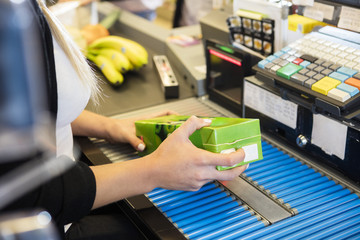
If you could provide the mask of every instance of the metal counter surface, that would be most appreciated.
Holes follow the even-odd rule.
[[[150,49],[148,49],[149,55],[149,63],[138,72],[131,72],[124,74],[124,82],[120,87],[115,88],[108,84],[105,78],[99,73],[101,81],[102,94],[99,105],[96,105],[89,103],[86,109],[106,116],[110,116],[156,105],[194,96],[194,94],[189,84],[182,78],[180,73],[173,67],[174,72],[179,84],[179,98],[166,99],[162,90],[159,77],[153,63],[152,58],[156,53]]]

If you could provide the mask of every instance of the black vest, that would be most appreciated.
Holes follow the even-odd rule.
[[[36,18],[38,24],[37,25],[39,29],[39,33],[41,34],[41,38],[43,49],[44,69],[46,78],[46,82],[47,94],[50,111],[53,115],[53,119],[56,119],[58,98],[57,91],[57,86],[54,55],[53,49],[52,34],[47,21],[45,17],[40,9],[36,0],[30,0],[29,2]]]

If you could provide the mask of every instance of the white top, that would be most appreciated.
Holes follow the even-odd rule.
[[[57,156],[66,155],[70,157],[74,160],[73,149],[73,138],[71,126],[71,122],[74,121],[85,108],[90,98],[90,89],[83,84],[74,69],[71,63],[62,49],[59,45],[55,38],[53,38],[54,54],[56,68],[56,72],[58,97],[58,110],[56,122],[56,138]]]

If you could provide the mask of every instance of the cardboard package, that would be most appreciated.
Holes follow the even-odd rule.
[[[212,120],[211,125],[195,131],[190,137],[191,142],[197,147],[216,153],[229,153],[235,151],[240,148],[243,148],[245,152],[245,160],[239,164],[229,167],[221,166],[217,166],[217,170],[224,170],[263,159],[261,141],[260,123],[258,119],[237,118],[215,117],[214,118],[204,117]],[[146,145],[146,149],[142,152],[138,154],[142,156],[149,154],[157,149],[157,148],[166,138],[170,134],[191,116],[170,115],[151,119],[137,121],[135,122],[136,130],[136,135],[142,139]]]

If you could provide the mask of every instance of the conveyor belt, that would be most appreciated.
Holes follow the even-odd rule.
[[[259,194],[265,196],[260,199],[245,195],[241,196],[241,189],[236,189],[236,181],[219,183],[215,182],[209,183],[196,192],[188,192],[160,189],[156,189],[145,195],[162,213],[186,238],[195,239],[316,239],[360,239],[360,198],[350,190],[328,176],[272,145],[268,141],[263,141],[263,160],[253,163],[237,180],[257,190]],[[184,115],[221,116],[234,117],[233,114],[204,99],[192,98],[123,115],[113,117],[130,117],[157,111],[166,107]],[[133,159],[137,157],[136,153],[128,146],[118,147],[96,139],[91,139],[111,161],[115,162]],[[289,215],[278,219],[262,213],[258,208],[262,201],[270,201],[287,211]]]
[[[248,206],[244,204],[226,191],[212,183],[205,186],[197,192],[185,192],[157,189],[147,194],[151,201],[190,239],[275,239],[280,238],[295,239],[299,238],[306,239],[319,237],[324,238],[342,232],[344,239],[360,233],[360,200],[357,195],[326,177],[270,145],[264,142],[264,160],[252,164],[242,177],[253,179],[252,183],[277,197],[297,215],[275,223],[269,226],[260,216],[251,211],[247,211]],[[340,222],[344,227],[337,227]],[[346,226],[343,222],[347,222]]]

